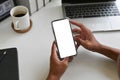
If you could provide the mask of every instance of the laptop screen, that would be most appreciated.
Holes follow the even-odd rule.
[[[73,4],[80,3],[87,3],[100,2],[104,2],[113,1],[117,1],[115,0],[62,0],[62,3],[69,3]]]

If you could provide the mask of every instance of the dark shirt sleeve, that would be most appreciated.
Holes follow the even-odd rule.
[[[117,61],[118,68],[119,80],[120,78],[120,56],[119,54]]]

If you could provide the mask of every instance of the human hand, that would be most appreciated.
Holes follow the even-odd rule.
[[[119,80],[120,78],[120,56],[119,54],[117,61],[118,70]]]
[[[78,26],[78,28],[75,28],[72,30],[74,34],[75,33],[79,34],[74,37],[74,38],[77,43],[77,47],[79,47],[81,45],[85,48],[92,51],[97,51],[100,45],[100,44],[95,38],[91,31],[82,24],[74,21],[70,20],[70,24],[71,23],[74,25]]]
[[[47,80],[60,80],[61,77],[67,68],[68,66],[69,58],[64,58],[61,62],[59,59],[57,55],[56,47],[55,42],[54,42],[52,46],[51,52],[50,63],[50,69],[49,74]]]

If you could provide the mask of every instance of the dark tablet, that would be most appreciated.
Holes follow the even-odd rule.
[[[10,49],[6,49],[0,50],[0,80],[19,80],[19,75],[18,64],[18,60],[17,49],[15,48],[8,48]]]

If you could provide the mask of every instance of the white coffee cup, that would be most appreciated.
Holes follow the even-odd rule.
[[[30,20],[29,11],[27,7],[23,6],[17,6],[13,8],[12,8],[10,12],[10,14],[12,17],[12,22],[15,30],[24,30],[29,28],[30,26]]]

